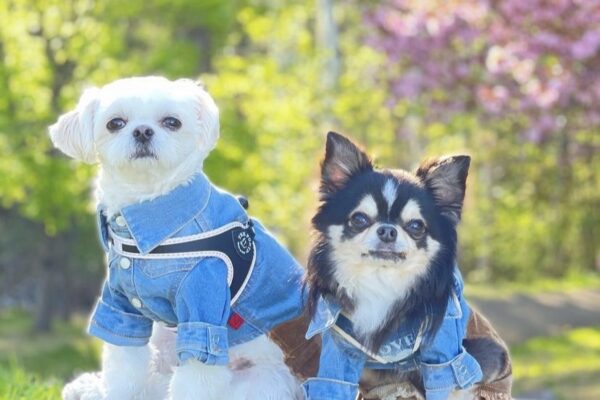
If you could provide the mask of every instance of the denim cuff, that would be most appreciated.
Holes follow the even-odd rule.
[[[421,363],[421,371],[423,375],[425,389],[428,393],[427,399],[430,400],[429,391],[437,392],[438,391],[450,390],[456,388],[464,389],[481,380],[483,376],[481,369],[477,361],[463,348],[461,353],[453,359],[445,363],[439,364],[433,364]],[[439,397],[430,397],[436,399]]]
[[[305,398],[308,400],[320,400],[343,399],[355,399],[358,389],[358,384],[339,380],[322,378],[311,378],[306,380],[303,386],[305,394]]]
[[[177,329],[176,350],[178,357],[181,362],[185,362],[189,359],[195,359],[209,365],[225,365],[229,362],[228,355],[228,333],[226,327],[218,326],[200,322],[189,322],[178,324]]]
[[[452,389],[441,389],[439,390],[426,390],[426,400],[448,400],[450,395],[452,391]]]
[[[152,321],[142,315],[130,314],[112,307],[99,299],[89,325],[88,330],[89,334],[111,344],[118,346],[142,346],[148,343],[150,337],[152,332]]]

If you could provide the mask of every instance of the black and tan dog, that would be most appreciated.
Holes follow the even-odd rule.
[[[307,336],[321,335],[323,343],[317,377],[308,380],[305,386],[309,399],[353,399],[359,391],[367,399],[425,398],[429,399],[464,398],[510,399],[511,369],[508,350],[491,326],[482,316],[470,308],[463,296],[463,281],[456,264],[457,225],[460,219],[470,158],[466,156],[453,156],[426,161],[413,173],[401,170],[376,169],[367,155],[348,139],[336,133],[329,133],[321,180],[321,205],[312,222],[318,236],[308,264],[309,306],[313,318]]]

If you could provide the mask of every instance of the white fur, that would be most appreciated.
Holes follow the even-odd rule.
[[[369,216],[372,219],[376,218],[378,211],[376,202],[372,195],[368,194],[360,201],[357,207],[353,210],[351,214],[358,212],[362,212]]]
[[[297,400],[304,399],[300,384],[284,363],[284,355],[280,348],[267,337],[263,335],[249,342],[230,348],[230,365],[234,370],[234,384],[227,398],[243,400]],[[242,367],[246,364],[246,368]]]
[[[219,134],[218,109],[210,95],[194,82],[186,79],[171,81],[161,77],[138,77],[118,80],[101,88],[90,89],[85,92],[75,110],[66,113],[48,130],[56,147],[71,157],[88,163],[101,162],[101,170],[97,184],[97,200],[106,206],[110,215],[128,204],[147,200],[159,196],[188,181],[194,174],[202,169],[203,161],[216,144]],[[149,126],[155,131],[150,146],[156,157],[131,160],[136,147],[132,133],[134,129],[142,125]],[[176,117],[182,122],[182,127],[175,132],[161,126],[162,119],[169,116]],[[128,124],[118,132],[110,132],[105,125],[115,117],[124,119]]]
[[[403,222],[407,222],[414,219],[417,220],[423,220],[423,216],[422,216],[419,204],[415,200],[411,199],[407,201],[407,202],[402,210],[401,214],[401,218]]]
[[[388,179],[386,182],[382,191],[382,193],[388,205],[388,211],[390,210],[393,204],[397,197],[397,188],[398,186],[396,182],[392,179]]]
[[[209,94],[191,80],[170,81],[161,77],[135,77],[116,81],[101,88],[90,89],[85,92],[75,109],[63,115],[48,131],[55,146],[68,155],[83,162],[102,164],[97,184],[97,198],[112,215],[125,206],[154,198],[190,181],[194,174],[202,170],[204,160],[216,144],[219,134],[218,109]],[[194,360],[176,367],[175,333],[171,330],[155,326],[150,345],[141,347],[119,347],[108,344],[104,346],[101,374],[84,374],[65,386],[62,396],[67,400],[163,400],[168,397],[174,400],[201,399],[298,399],[300,386],[284,363],[282,351],[264,336],[230,349],[233,362],[230,366],[207,365]],[[133,137],[133,131],[140,126],[150,127],[154,133],[146,147],[153,156],[138,158],[134,156],[140,145]],[[111,132],[106,123],[115,118],[120,118],[127,122],[124,128]],[[173,117],[181,121],[181,128],[173,130],[163,124],[164,117]]]
[[[131,399],[137,398],[142,393],[150,372],[150,362],[151,352],[149,346],[134,347],[116,346],[106,343],[103,348],[102,367],[102,376],[105,383],[105,392],[107,400]]]
[[[228,367],[206,366],[198,362],[193,362],[188,366],[176,368],[175,341],[176,334],[174,330],[163,328],[155,324],[151,344],[155,349],[152,353],[149,372],[141,391],[132,399],[139,400],[149,400],[213,398],[237,400],[300,400],[303,395],[299,383],[284,363],[282,350],[264,335],[243,344],[230,348],[230,362]],[[82,375],[64,387],[62,395],[64,400],[105,400],[105,382],[101,373],[88,373]],[[169,382],[172,389],[169,393]],[[127,368],[121,364],[122,369]]]
[[[232,371],[226,366],[219,366],[207,365],[195,360],[189,360],[183,365],[176,368],[171,381],[171,386],[169,392],[169,400],[196,400],[200,398],[204,400],[220,400],[227,397],[232,381]]]

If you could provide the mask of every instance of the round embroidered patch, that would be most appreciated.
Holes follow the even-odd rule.
[[[236,249],[241,256],[247,256],[251,253],[253,245],[253,240],[250,234],[246,231],[243,230],[237,233],[235,242],[236,244]]]

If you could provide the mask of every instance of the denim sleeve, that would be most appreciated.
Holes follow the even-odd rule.
[[[322,334],[322,346],[319,369],[317,377],[308,379],[304,384],[305,398],[309,400],[355,399],[358,391],[358,384],[366,359],[363,353],[351,347],[329,329]]]
[[[432,339],[421,347],[421,370],[423,377],[427,400],[438,400],[447,399],[450,392],[456,388],[465,389],[482,379],[482,371],[477,361],[464,348],[462,344],[469,315],[469,311],[464,302],[465,308],[458,308],[459,313],[454,315],[446,315],[439,330]]]
[[[134,307],[133,307],[125,296],[117,291],[111,289],[107,281],[103,286],[101,298],[97,302],[95,310],[90,321],[88,332],[106,342],[119,346],[142,346],[148,343],[150,337],[152,332],[152,321],[144,316]]]
[[[179,360],[183,362],[189,359],[195,359],[209,365],[224,365],[228,363],[228,334],[226,324],[230,311],[230,293],[227,281],[227,268],[223,261],[217,258],[206,258],[189,272],[182,282],[175,297],[175,308],[178,321],[178,327],[176,343],[176,350]]]

